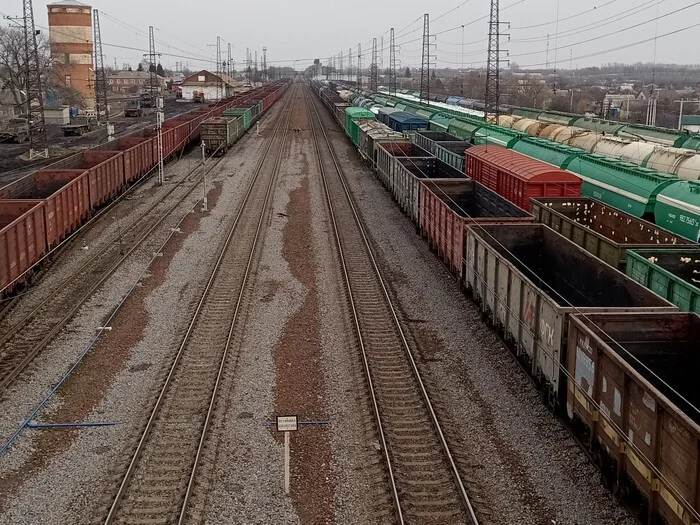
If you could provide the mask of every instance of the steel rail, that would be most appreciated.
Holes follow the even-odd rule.
[[[181,503],[178,521],[179,525],[184,522],[188,503],[192,493],[196,472],[201,456],[220,383],[242,300],[258,242],[259,235],[269,204],[275,178],[283,155],[291,112],[291,108],[294,98],[292,93],[283,110],[286,114],[280,119],[257,167],[239,209],[220,250],[217,258],[168,373],[127,469],[104,522],[105,525],[114,523],[122,499],[126,491],[162,404],[176,374],[176,369],[186,349],[191,336],[200,317],[201,312],[222,266],[223,261],[229,249],[241,218],[248,207],[250,197],[260,175],[280,129],[284,127],[284,131],[275,163],[266,191],[255,234],[239,294],[235,311],[229,330],[225,346],[223,350],[215,382],[212,391],[206,416],[198,442],[197,451],[191,469],[187,487]]]
[[[93,295],[123,264],[151,235],[198,187],[198,183],[213,169],[218,165],[223,157],[207,167],[205,172],[198,175],[193,181],[192,185],[171,207],[164,211],[158,220],[135,240],[133,245],[119,258],[95,281],[86,290],[77,301],[73,302],[64,315],[46,332],[44,336],[22,360],[18,365],[14,366],[10,372],[0,378],[0,393],[7,389],[22,372],[34,359],[69,322],[79,310]],[[80,275],[86,273],[94,262],[112,250],[118,248],[114,241],[105,245],[66,278],[56,285],[51,293],[17,323],[13,324],[0,340],[0,349],[8,344],[17,333],[25,329],[43,308],[56,298],[55,293],[77,282]],[[123,231],[119,234],[120,238],[144,225],[143,221],[174,192],[182,187],[186,180],[195,172],[199,170],[201,166],[197,166],[184,176],[182,181],[173,187],[156,202],[145,211]],[[2,357],[0,363],[10,358]],[[102,217],[103,213],[98,216]]]
[[[370,260],[390,311],[404,350],[417,383],[448,463],[463,504],[472,525],[479,525],[473,506],[460,475],[455,461],[423,381],[397,313],[397,311],[375,257],[368,237],[353,201],[344,172],[339,163],[333,147],[324,127],[316,105],[307,90],[306,95],[309,106],[313,109],[312,120],[312,131],[315,141],[317,136],[313,122],[315,117],[335,168]],[[381,419],[367,354],[362,335],[358,313],[351,291],[352,287],[349,277],[344,253],[342,249],[339,230],[333,209],[333,205],[320,152],[316,143],[316,148],[320,168],[338,249],[355,325],[362,352],[365,371],[370,389],[373,407],[391,480],[393,501],[396,507],[399,523],[405,523],[400,503],[401,499],[397,489]]]

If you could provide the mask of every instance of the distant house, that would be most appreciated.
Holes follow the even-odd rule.
[[[184,80],[185,80],[185,76],[183,73],[179,72],[174,72],[171,77],[170,80],[171,81],[173,85],[181,85]]]
[[[113,93],[121,93],[126,94],[130,93],[137,94],[147,89],[150,77],[150,73],[146,71],[115,71],[108,76],[107,81],[110,88]],[[164,79],[160,77],[156,77],[158,81],[159,86],[163,89],[165,85]]]
[[[18,114],[22,113],[23,109],[22,107],[17,105],[12,94],[8,88],[0,86],[0,120],[8,119],[13,117]]]
[[[682,118],[682,129],[691,132],[696,133],[700,133],[700,115],[684,115]]]
[[[192,101],[195,92],[203,93],[206,101],[213,101],[233,95],[235,88],[237,84],[235,80],[223,73],[215,73],[203,70],[186,77],[180,86],[182,90],[182,99]]]

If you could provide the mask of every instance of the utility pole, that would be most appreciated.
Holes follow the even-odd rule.
[[[231,77],[233,72],[232,69],[232,48],[231,43],[228,43],[227,50],[227,76]]]
[[[263,73],[263,82],[267,82],[267,62],[266,58],[267,48],[265,45],[263,48],[263,67],[262,65]]]
[[[246,79],[248,84],[250,84],[250,57],[249,48],[246,48],[246,60],[245,58],[246,66]]]
[[[352,48],[348,48],[348,81],[352,80],[353,70],[352,49]]]
[[[362,60],[361,47],[361,43],[358,43],[357,66],[357,87],[358,89],[362,89]]]
[[[424,14],[424,25],[423,38],[422,55],[421,76],[420,97],[420,101],[426,100],[430,101],[430,46],[429,37],[429,14]]]
[[[93,13],[94,47],[94,61],[96,108],[97,118],[100,123],[104,122],[106,126],[107,136],[108,141],[113,140],[113,126],[111,126],[109,121],[108,88],[102,50],[101,33],[99,12],[96,8]]]
[[[221,50],[221,40],[220,36],[217,36],[217,45],[216,43],[217,51],[217,57],[216,72],[218,73],[217,92],[217,99],[220,100],[224,97],[222,96],[223,88],[223,80],[221,76],[222,71]]]
[[[392,27],[390,31],[390,68],[389,85],[389,89],[392,94],[396,95],[397,86],[396,67],[396,54],[395,37],[394,28]]]
[[[156,56],[154,34],[154,26],[149,26],[149,74],[149,92],[151,96],[151,100],[154,101],[157,94],[157,85]]]
[[[342,50],[339,55],[339,64],[340,78],[342,81],[343,76],[344,62],[344,56]]]
[[[164,120],[163,103],[163,98],[159,95],[155,100],[156,105],[157,127],[157,136],[158,158],[158,185],[163,185],[165,180],[164,177],[163,142],[163,130],[162,125]]]
[[[491,0],[491,5],[489,23],[489,35],[487,61],[487,69],[485,99],[485,122],[497,123],[500,104],[500,55],[501,51],[500,46],[500,23],[499,0]]]
[[[652,86],[650,98],[648,102],[646,122],[646,126],[655,126],[656,122],[656,117],[658,97],[658,92],[661,88],[653,88]]]
[[[254,74],[253,81],[256,82],[258,77],[258,53],[256,49],[254,52]]]
[[[682,125],[683,107],[685,103],[696,103],[700,102],[698,99],[688,100],[680,99],[682,100],[675,100],[674,103],[679,103],[680,105],[679,116],[678,126],[678,130],[682,130]]]
[[[377,93],[378,82],[377,69],[378,71],[377,58],[377,39],[373,37],[372,57],[372,61],[370,67],[370,92]]]
[[[37,33],[34,21],[32,0],[23,0],[23,33],[25,70],[26,112],[28,116],[28,123],[30,144],[29,159],[49,157],[48,144],[46,136],[43,100],[43,89],[41,77],[41,70],[36,39]]]

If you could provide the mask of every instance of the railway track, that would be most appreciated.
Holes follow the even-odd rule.
[[[184,523],[188,516],[188,503],[194,488],[194,482],[226,362],[243,326],[237,321],[250,289],[247,283],[260,251],[259,240],[267,217],[277,173],[284,151],[292,106],[298,88],[292,88],[279,120],[237,214],[219,251],[219,255],[200,299],[192,313],[191,320],[182,335],[181,343],[119,487],[99,520],[104,524],[149,523]]]
[[[362,358],[381,447],[386,466],[396,520],[399,524],[456,523],[478,525],[479,521],[423,382],[398,315],[349,192],[345,177],[326,132],[313,98],[305,88],[319,167],[322,177],[360,351]]]
[[[0,326],[0,395],[4,392],[45,348],[114,272],[118,270],[132,255],[158,229],[199,186],[204,174],[197,166],[152,205],[120,231],[117,238],[100,248],[67,277],[53,286],[42,291],[42,297],[30,311],[12,324],[4,321]],[[221,157],[205,167],[207,174],[217,166]],[[100,212],[100,218],[112,210],[111,206]],[[89,224],[96,225],[96,217]],[[173,225],[180,219],[174,218]],[[2,317],[10,317],[9,312]],[[80,233],[84,234],[85,230],[81,228]]]

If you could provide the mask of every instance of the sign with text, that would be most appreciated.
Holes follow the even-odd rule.
[[[277,416],[277,431],[284,432],[294,431],[298,430],[298,416]]]

